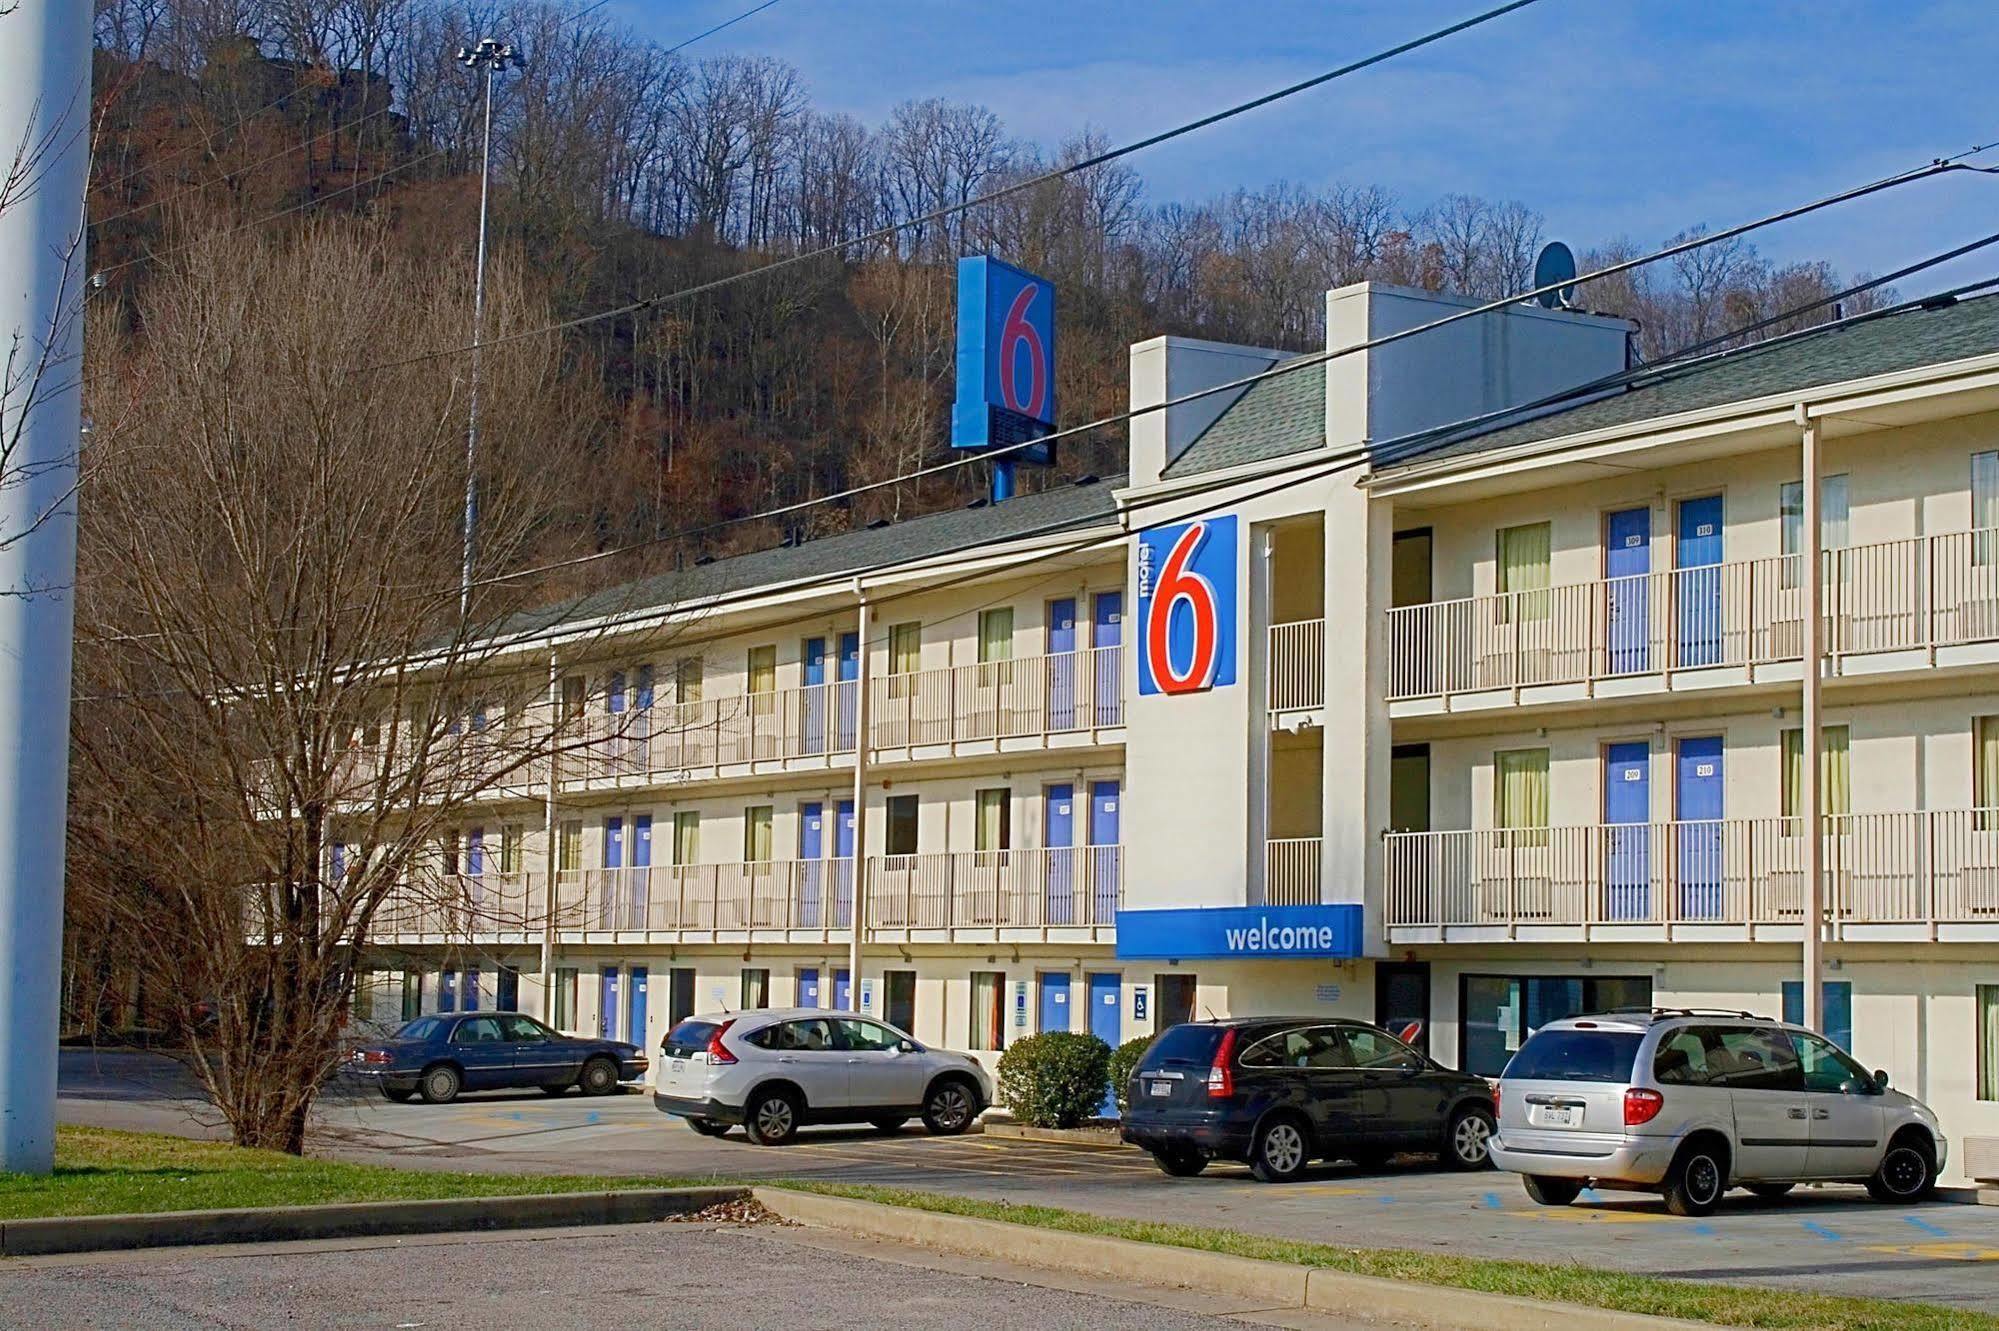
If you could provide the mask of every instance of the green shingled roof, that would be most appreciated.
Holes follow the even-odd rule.
[[[1963,300],[1933,308],[1920,307],[1742,349],[1640,375],[1615,394],[1512,423],[1501,422],[1473,432],[1441,430],[1396,449],[1393,461],[1377,461],[1377,470],[1495,451],[1627,424],[1999,352],[1999,294]]]
[[[1046,529],[1068,531],[1111,522],[1116,508],[1112,492],[1122,476],[1084,484],[1066,484],[1001,503],[962,508],[719,560],[617,586],[515,616],[495,636],[525,635],[605,616],[673,608],[732,593],[780,587],[804,580],[850,574],[1040,534]]]
[[[1163,477],[1174,478],[1206,473],[1319,448],[1325,444],[1326,374],[1323,362],[1254,383],[1165,468]]]

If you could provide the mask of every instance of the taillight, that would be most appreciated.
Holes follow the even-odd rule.
[[[1624,1122],[1626,1126],[1636,1126],[1649,1122],[1663,1112],[1664,1098],[1661,1092],[1647,1088],[1631,1088],[1626,1090],[1624,1097]]]
[[[392,1060],[388,1052],[379,1050],[362,1050],[356,1056],[359,1060],[369,1065],[386,1065]]]
[[[733,1064],[737,1062],[736,1057],[726,1049],[722,1041],[722,1036],[733,1024],[733,1019],[723,1023],[716,1028],[707,1047],[708,1060],[712,1064]]]
[[[1237,1030],[1229,1028],[1224,1030],[1210,1067],[1206,1083],[1207,1095],[1211,1098],[1226,1098],[1234,1095],[1232,1056]]]
[[[1499,1114],[1502,1105],[1501,1082],[1497,1079],[1488,1079],[1487,1084],[1494,1111],[1495,1117]]]

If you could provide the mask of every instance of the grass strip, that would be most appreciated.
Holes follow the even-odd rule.
[[[0,1173],[0,1219],[180,1211],[351,1202],[539,1194],[712,1184],[712,1180],[574,1175],[531,1175],[437,1172],[306,1158],[160,1134],[65,1126],[58,1129],[56,1167],[49,1177]]]
[[[1022,1205],[880,1186],[792,1180],[780,1186],[894,1206],[1207,1251],[1377,1277],[1733,1326],[1828,1331],[1999,1331],[1999,1315],[1889,1299],[1820,1294],[1798,1290],[1678,1280],[1583,1266],[1329,1245],[1165,1222],[1129,1220],[1037,1205]]]

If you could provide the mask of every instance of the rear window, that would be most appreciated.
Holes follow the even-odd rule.
[[[424,1041],[436,1038],[444,1024],[441,1018],[434,1016],[424,1016],[411,1021],[400,1028],[396,1033],[396,1038],[400,1039]]]
[[[668,1057],[687,1057],[706,1050],[719,1028],[717,1023],[690,1019],[679,1023],[662,1039],[661,1052]]]
[[[1182,1024],[1169,1029],[1155,1041],[1140,1060],[1140,1068],[1152,1068],[1173,1065],[1197,1065],[1205,1067],[1210,1064],[1221,1036],[1221,1029],[1214,1026],[1194,1024]]]
[[[1635,1059],[1642,1037],[1641,1032],[1565,1029],[1538,1031],[1513,1057],[1502,1074],[1505,1079],[1624,1083],[1632,1080]]]

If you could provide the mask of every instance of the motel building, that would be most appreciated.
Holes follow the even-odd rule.
[[[1823,1023],[1829,1035],[1937,1109],[1951,1138],[1999,1135],[1999,297],[1940,303],[1629,375],[1625,321],[1525,304],[1133,418],[1128,473],[703,565],[622,590],[620,628],[580,620],[522,665],[593,740],[494,801],[438,851],[458,897],[391,911],[372,941],[363,1011],[378,1020],[473,1003],[538,1011],[562,1028],[656,1044],[688,1012],[783,1005],[856,1006],[980,1059],[1039,1029],[1091,1031],[1114,1044],[1189,1018],[1272,1012],[1358,1016],[1405,1031],[1445,1063],[1493,1075],[1541,1022],[1626,1005],[1705,1006],[1800,1017],[1809,803],[1803,737],[1807,472],[1816,476],[1823,562],[1819,674]],[[1286,352],[1164,337],[1131,348],[1131,406],[1161,404],[1282,365]],[[1474,306],[1451,296],[1363,283],[1327,293],[1328,347],[1352,347]],[[859,824],[864,959],[849,976]]]

